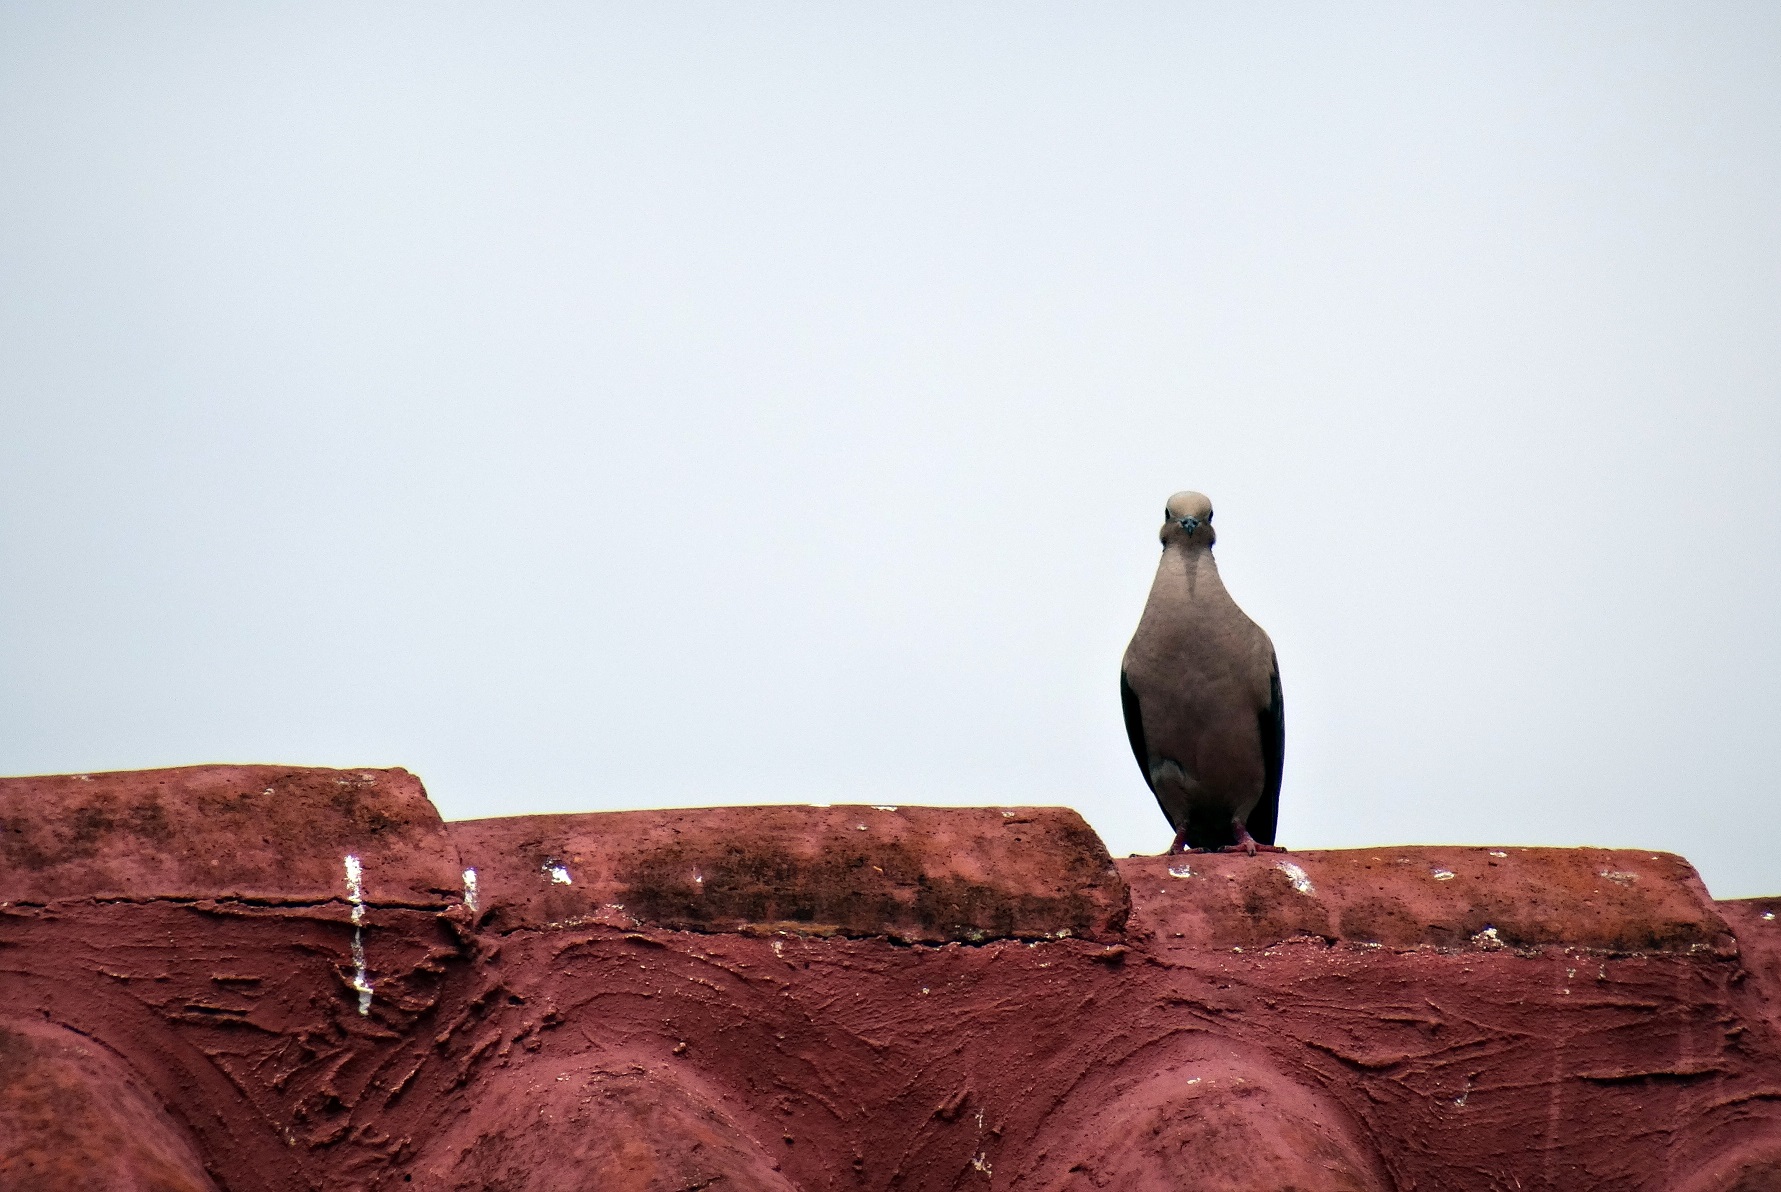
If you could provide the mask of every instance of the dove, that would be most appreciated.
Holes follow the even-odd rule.
[[[1127,734],[1143,776],[1176,833],[1169,851],[1285,851],[1274,846],[1283,761],[1284,717],[1278,664],[1270,637],[1237,606],[1222,582],[1211,550],[1216,539],[1211,502],[1201,493],[1185,491],[1169,497],[1161,530],[1162,556],[1145,608],[1122,661],[1120,688]]]

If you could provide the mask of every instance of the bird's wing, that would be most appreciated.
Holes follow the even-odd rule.
[[[1253,837],[1262,844],[1274,844],[1276,834],[1279,798],[1283,771],[1284,727],[1283,699],[1277,657],[1271,663],[1269,704],[1258,715],[1265,779],[1262,797],[1248,817],[1246,826]]]
[[[1147,746],[1138,698],[1122,667],[1120,674],[1120,691],[1125,724],[1132,750],[1148,787],[1154,792],[1154,785],[1151,780]]]

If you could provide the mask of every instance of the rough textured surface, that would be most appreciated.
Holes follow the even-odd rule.
[[[1482,939],[1457,947],[1326,942],[1309,935],[1270,947],[1213,950],[1167,929],[1182,911],[1181,880],[1168,887],[1154,880],[1157,859],[1136,858],[1121,865],[1133,885],[1132,937],[1147,937],[1147,960],[1216,978],[1220,995],[1201,1008],[1217,1012],[1229,1034],[1296,1052],[1304,1079],[1326,1088],[1351,1112],[1385,1164],[1392,1188],[1574,1188],[1666,1191],[1682,1186],[1725,1155],[1781,1137],[1781,1039],[1760,1017],[1756,990],[1734,952],[1715,947],[1645,951],[1557,945],[1510,948]],[[1720,916],[1704,900],[1696,914],[1708,924]],[[1313,872],[1317,854],[1291,856]],[[1362,893],[1329,889],[1338,904]],[[1690,873],[1677,891],[1699,889]]]
[[[363,860],[365,897],[386,904],[440,906],[442,896],[457,891],[460,879],[440,820],[417,779],[405,770],[329,770],[273,766],[199,766],[165,770],[0,779],[0,901],[40,903],[64,899],[222,898],[271,902],[313,901],[345,897],[342,857],[356,854]]]
[[[1674,855],[1636,850],[1529,848],[1395,847],[1300,853],[1256,858],[1217,854],[1128,859],[1120,868],[1134,888],[1142,888],[1155,931],[1166,941],[1196,948],[1264,947],[1307,935],[1328,942],[1375,944],[1398,948],[1537,948],[1548,945],[1622,953],[1737,952],[1731,933],[1688,862]]]
[[[1754,1003],[1764,1014],[1771,1026],[1781,1033],[1781,897],[1731,900],[1718,903],[1717,907],[1739,941],[1741,962],[1750,975],[1749,982]]]
[[[1033,814],[1034,828],[996,810],[886,812],[885,826],[843,824],[858,808],[548,817],[417,832],[408,863],[344,830],[328,790],[340,772],[297,773],[316,830],[266,834],[265,875],[285,868],[310,884],[305,899],[75,895],[72,883],[0,907],[0,1039],[76,1039],[90,1058],[46,1057],[34,1040],[0,1084],[10,1154],[111,1154],[144,1189],[309,1190],[1589,1189],[1590,1192],[1767,1192],[1781,1173],[1781,1035],[1774,1014],[1778,954],[1763,901],[1712,905],[1684,863],[1598,850],[1382,849],[1259,857],[1134,858],[1097,873],[1089,903],[1112,907],[1129,886],[1130,917],[1098,938],[992,938],[1027,912],[1051,875],[1030,867],[1040,858],[1090,855],[1044,843],[1071,818]],[[714,907],[633,899],[604,917],[593,858],[672,853],[631,889],[665,890],[688,861],[728,857],[740,841],[894,841],[928,882],[971,878],[1013,900],[1015,918],[909,915],[920,879],[879,888],[876,902],[825,902],[835,891],[819,847],[781,868],[743,869]],[[169,818],[191,825],[183,857],[227,854],[240,821],[214,821],[167,803],[217,788],[187,771],[159,797]],[[330,887],[344,847],[365,860],[366,905],[355,906]],[[69,1089],[110,1112],[59,1117],[60,1136],[30,1107]],[[96,834],[89,856],[113,858],[142,848],[128,819]],[[908,944],[891,937],[937,925],[985,932],[976,942]],[[478,911],[438,892],[442,876],[479,868]],[[381,866],[432,900],[372,900]],[[975,878],[958,854],[999,859]]]
[[[1046,1140],[1028,1185],[1063,1190],[1118,1189],[1122,1192],[1169,1192],[1186,1187],[1201,1192],[1246,1192],[1249,1188],[1296,1189],[1300,1192],[1365,1192],[1390,1187],[1351,1120],[1329,1096],[1281,1071],[1264,1053],[1206,1033],[1177,1033],[1142,1063],[1090,1072],[1057,1113],[1057,1138]]]
[[[73,1189],[104,1189],[108,1192],[216,1192],[216,1186],[205,1173],[190,1136],[172,1120],[129,1070],[98,1046],[68,1030],[39,1023],[0,1024],[0,1187],[10,1192],[61,1192]]]
[[[554,924],[652,925],[698,931],[758,930],[887,937],[906,942],[979,941],[996,938],[1116,938],[1128,913],[1124,887],[1103,844],[1074,811],[1056,808],[836,807],[747,807],[523,817],[454,823],[450,830],[497,929]]]
[[[691,1087],[688,1066],[667,1059],[614,1063],[616,1057],[584,1054],[503,1067],[478,1084],[479,1112],[458,1115],[426,1142],[411,1169],[416,1186],[456,1192],[559,1192],[714,1189],[730,1192],[794,1192],[773,1157],[720,1107],[724,1095]]]
[[[68,1027],[116,1054],[192,1136],[214,1179],[229,1192],[354,1187],[388,1169],[402,1147],[399,1104],[414,1070],[429,1066],[432,1031],[464,1001],[465,957],[452,915],[404,909],[371,909],[357,930],[346,906],[264,907],[216,901],[140,903],[69,902],[48,907],[12,906],[0,909],[0,994],[12,1023],[46,1022]],[[361,932],[372,996],[366,1015],[358,1014],[353,942]]]

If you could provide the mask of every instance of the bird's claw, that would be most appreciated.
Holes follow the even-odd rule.
[[[1270,844],[1263,844],[1255,840],[1239,820],[1233,823],[1236,842],[1230,845],[1212,848],[1187,846],[1185,827],[1178,832],[1168,851],[1169,855],[1184,854],[1243,853],[1254,857],[1258,852],[1285,853],[1286,848]]]
[[[1241,819],[1233,819],[1232,828],[1236,843],[1224,847],[1221,851],[1229,853],[1241,852],[1253,857],[1259,852],[1282,852],[1287,851],[1279,846],[1260,843],[1254,839]]]

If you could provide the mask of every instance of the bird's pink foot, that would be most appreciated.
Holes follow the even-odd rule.
[[[1171,855],[1186,851],[1186,826],[1184,825],[1176,833],[1169,850]],[[1191,851],[1201,851],[1196,849]]]
[[[1228,853],[1244,853],[1252,857],[1259,852],[1287,852],[1283,847],[1269,844],[1261,844],[1254,839],[1240,820],[1233,820],[1233,831],[1236,837],[1236,844],[1226,846],[1220,851]]]

